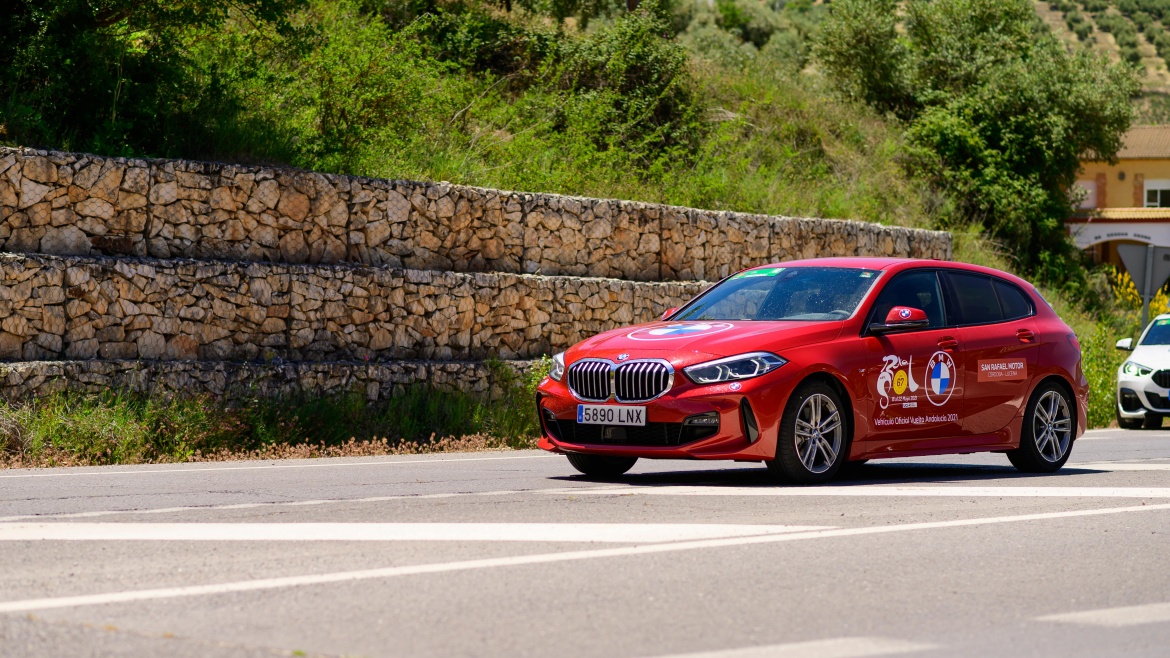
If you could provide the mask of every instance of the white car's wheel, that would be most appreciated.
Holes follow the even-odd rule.
[[[1120,410],[1117,410],[1116,417],[1119,427],[1123,429],[1132,430],[1140,429],[1143,425],[1144,418],[1126,418],[1121,415]]]

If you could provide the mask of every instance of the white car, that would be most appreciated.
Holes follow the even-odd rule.
[[[1170,415],[1170,314],[1164,314],[1156,317],[1145,329],[1134,348],[1132,337],[1116,341],[1117,349],[1133,352],[1119,368],[1116,402],[1116,413],[1119,426],[1126,429],[1156,429],[1161,427],[1163,418]]]

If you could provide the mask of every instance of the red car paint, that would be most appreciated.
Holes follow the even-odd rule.
[[[690,416],[717,411],[720,423],[716,434],[680,445],[637,445],[570,441],[560,426],[574,423],[580,401],[569,391],[566,375],[560,382],[547,377],[538,388],[537,403],[542,425],[541,448],[555,452],[666,458],[772,460],[777,454],[777,431],[787,400],[797,386],[813,377],[832,382],[839,392],[851,418],[849,460],[1007,450],[1019,447],[1025,405],[1040,382],[1054,378],[1063,384],[1076,405],[1076,437],[1085,429],[1088,388],[1075,335],[1029,283],[1010,274],[984,267],[950,262],[901,259],[835,258],[778,263],[767,268],[833,267],[875,270],[875,282],[852,314],[840,320],[798,321],[655,322],[605,332],[575,345],[564,353],[565,370],[583,359],[619,360],[662,359],[674,367],[674,383],[663,395],[644,404],[648,423],[680,423]],[[897,276],[912,271],[970,272],[991,277],[1023,291],[1032,307],[1031,315],[1013,320],[965,326],[937,326],[876,335],[867,330],[870,322],[893,321],[903,307],[895,307],[881,318],[872,317],[876,299]],[[737,382],[700,385],[688,379],[683,367],[750,352],[771,352],[788,363],[763,375]],[[758,426],[758,439],[752,442],[740,407],[746,398]],[[923,311],[912,308],[905,321],[925,320]],[[945,382],[945,395],[932,394]],[[612,399],[597,404],[620,405]]]

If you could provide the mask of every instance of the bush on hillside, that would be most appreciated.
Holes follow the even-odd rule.
[[[657,151],[692,144],[697,135],[695,124],[697,105],[686,52],[677,42],[662,38],[664,23],[653,12],[640,10],[598,31],[588,33],[582,38],[564,42],[551,72],[556,86],[570,94],[564,113],[566,120],[587,116],[599,141],[598,146],[605,148],[615,147]]]
[[[212,118],[235,110],[234,100],[214,77],[204,77],[184,46],[194,33],[215,33],[235,14],[255,32],[284,36],[293,32],[286,18],[305,0],[191,0],[181,3],[152,0],[138,2],[96,3],[79,0],[14,0],[0,4],[0,138],[16,143],[118,154],[151,153],[165,156],[197,150],[216,128]]]

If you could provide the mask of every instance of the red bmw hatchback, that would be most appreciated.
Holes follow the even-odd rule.
[[[1012,275],[984,267],[939,261],[859,258],[833,258],[781,263],[742,271],[719,282],[679,309],[667,310],[661,321],[604,332],[555,356],[553,370],[538,388],[537,404],[542,426],[541,448],[566,454],[573,467],[590,476],[613,477],[626,472],[640,458],[682,458],[762,461],[782,480],[804,484],[832,479],[845,463],[880,458],[979,452],[1003,452],[1019,470],[1051,473],[1066,463],[1074,440],[1084,432],[1088,391],[1077,337],[1030,284]]]

